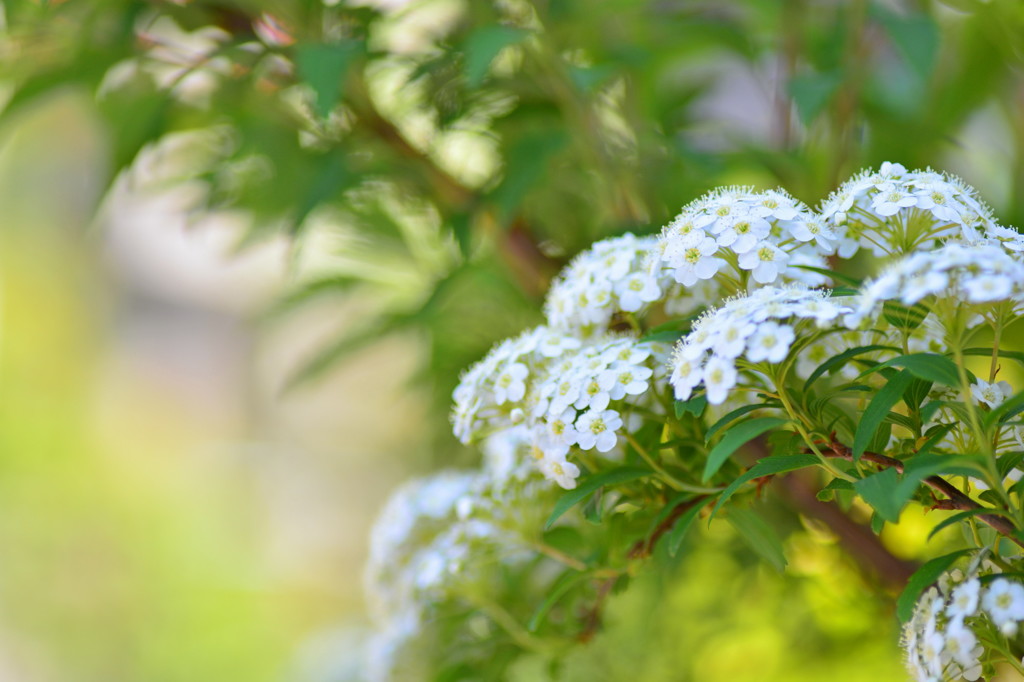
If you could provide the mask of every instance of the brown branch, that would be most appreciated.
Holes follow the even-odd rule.
[[[987,509],[940,476],[934,475],[923,479],[924,484],[947,497],[940,508],[967,511]],[[1024,540],[1020,539],[1013,524],[1003,517],[989,514],[980,514],[976,518],[1024,549]],[[830,449],[822,453],[824,456],[838,458],[854,462],[853,452],[850,448],[836,440],[834,433],[828,445]],[[886,467],[894,468],[901,474],[904,470],[904,462],[876,453],[864,452],[861,459]]]
[[[631,559],[643,559],[651,556],[655,546],[662,536],[671,530],[680,517],[695,506],[705,504],[711,497],[707,495],[702,495],[676,505],[670,513],[652,532],[650,536],[641,539],[634,543],[626,555]]]

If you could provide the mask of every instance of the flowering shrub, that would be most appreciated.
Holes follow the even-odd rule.
[[[870,508],[874,531],[897,521],[908,502],[955,512],[940,524],[964,526],[967,546],[929,562],[911,578],[899,602],[909,669],[917,680],[976,679],[1001,660],[1021,669],[1024,590],[1013,567],[1024,541],[1021,414],[1024,395],[1017,387],[1024,355],[1012,349],[1012,326],[1024,313],[1024,236],[998,224],[973,190],[954,177],[888,163],[847,181],[815,212],[781,190],[719,189],[691,203],[655,238],[627,235],[598,242],[574,260],[552,286],[545,308],[547,323],[501,343],[465,373],[454,395],[453,430],[462,443],[481,445],[486,464],[477,472],[437,474],[398,491],[377,524],[368,576],[381,627],[373,652],[380,679],[410,679],[461,666],[504,665],[522,650],[554,658],[597,631],[602,601],[657,550],[676,556],[693,521],[720,518],[738,523],[766,484],[796,470],[843,509]],[[753,548],[780,567],[786,560],[769,526],[746,526]],[[871,255],[866,282],[843,263],[863,249]],[[968,562],[966,573],[957,569],[929,588],[956,561]]]

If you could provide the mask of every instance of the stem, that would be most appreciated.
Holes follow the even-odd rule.
[[[625,433],[625,438],[643,459],[662,477],[665,482],[676,490],[681,491],[689,489],[687,485],[680,481],[670,474],[654,460],[652,456],[638,442],[632,434]]]
[[[533,549],[579,572],[583,572],[588,570],[588,566],[581,561],[545,543],[537,541],[530,544]]]
[[[924,484],[949,498],[945,508],[967,511],[985,508],[940,476],[934,475],[923,479]],[[980,514],[976,518],[1024,549],[1024,542],[1018,537],[1016,527],[1004,517],[987,514]],[[894,468],[902,475],[905,465],[899,460],[873,452],[864,452],[860,459],[884,466]],[[852,449],[836,440],[833,433],[829,456],[843,459],[849,461],[854,461]]]

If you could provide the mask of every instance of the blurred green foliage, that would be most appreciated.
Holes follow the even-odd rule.
[[[0,39],[3,126],[67,89],[90,95],[107,129],[108,185],[129,168],[142,149],[178,132],[214,131],[218,140],[190,173],[206,183],[206,206],[243,209],[253,219],[240,247],[280,233],[294,235],[297,250],[325,232],[338,238],[330,267],[311,273],[296,269],[294,287],[271,312],[273,317],[323,297],[366,297],[375,302],[295,373],[293,385],[308,381],[386,334],[415,334],[430,348],[420,378],[434,396],[437,463],[466,459],[447,432],[444,414],[459,373],[497,340],[536,322],[547,281],[579,250],[607,234],[657,231],[685,202],[722,184],[781,185],[812,205],[857,168],[887,160],[959,171],[993,202],[1004,224],[1024,224],[1024,4],[1015,0],[821,3],[810,0],[602,0],[416,1],[326,5],[314,0],[161,2],[8,0]],[[652,679],[667,679],[688,664],[694,678],[743,677],[732,670],[698,670],[703,663],[676,660],[722,628],[753,627],[751,649],[730,649],[720,636],[708,666],[751,651],[776,654],[781,640],[743,620],[742,610],[714,617],[703,583],[729,573],[742,596],[758,589],[760,575],[745,574],[724,554],[687,567],[682,585],[668,596],[651,584],[611,602],[608,633],[570,665],[565,679],[624,679],[641,649]],[[130,613],[136,600],[168,609],[166,637],[173,650],[137,650],[138,666],[109,671],[103,651],[82,679],[118,679],[165,668],[168,679],[193,679],[174,662],[199,619],[204,637],[221,622],[226,639],[184,648],[209,678],[270,679],[273,675],[240,653],[255,650],[254,642],[278,642],[263,618],[246,619],[258,603],[213,585],[218,597],[191,608],[170,597],[122,593],[148,587],[115,581],[118,571],[100,565],[113,594],[97,594],[127,641],[147,613]],[[79,440],[74,428],[50,435],[41,423],[74,423],[80,418],[59,398],[74,386],[31,387],[25,379],[19,411],[7,413],[1,435],[5,451],[72,452]],[[17,508],[46,518],[47,494],[83,502],[61,508],[89,509],[92,499],[78,489],[78,473],[55,460],[10,458],[5,495],[39,496]],[[891,674],[894,648],[869,637],[891,637],[872,602],[869,617],[820,645],[823,660],[840,641],[865,676]],[[854,594],[775,595],[768,601],[781,611],[798,601],[827,633],[832,606],[858,600]],[[44,466],[54,485],[45,491],[18,487],[17,467]],[[825,674],[813,666],[799,676],[770,660],[754,679],[817,679]],[[29,367],[42,350],[7,346],[4,367]],[[65,623],[83,652],[96,651],[90,622]],[[42,600],[30,617],[44,623],[67,611]],[[174,516],[183,544],[206,520]],[[688,646],[645,638],[656,627]],[[800,641],[803,620],[793,619],[785,641]],[[136,558],[160,573],[160,552]],[[5,570],[31,572],[36,563],[14,561]],[[47,358],[70,357],[65,348],[53,348]],[[880,659],[887,653],[876,674],[864,661]],[[69,441],[40,447],[42,436]],[[60,587],[59,574],[40,581]]]
[[[3,120],[56,90],[71,87],[95,93],[98,110],[108,123],[112,178],[127,167],[142,147],[176,131],[216,128],[225,139],[203,171],[209,205],[239,207],[252,213],[252,240],[278,230],[302,235],[322,215],[333,230],[357,236],[356,257],[312,281],[297,274],[295,300],[373,292],[388,299],[295,376],[304,380],[384,334],[414,331],[429,339],[432,354],[424,372],[442,408],[460,369],[482,354],[490,343],[536,319],[537,302],[546,282],[571,255],[598,238],[626,230],[655,231],[683,204],[713,186],[735,182],[786,187],[812,205],[858,167],[892,158],[910,167],[935,165],[965,172],[973,181],[994,179],[1001,217],[1009,224],[1024,222],[1024,119],[1020,113],[1023,6],[1015,0],[817,3],[806,0],[713,2],[620,0],[596,3],[577,0],[474,2],[447,0],[323,4],[310,0],[279,2],[46,2],[21,0],[5,3],[4,80],[10,91]],[[375,261],[394,269],[396,282],[366,270]],[[191,96],[190,81],[207,79],[202,96]],[[986,149],[970,149],[979,129]],[[434,245],[424,254],[423,233]]]

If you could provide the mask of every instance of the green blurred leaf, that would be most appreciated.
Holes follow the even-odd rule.
[[[295,49],[296,57],[296,64],[300,78],[311,87],[315,95],[314,110],[317,116],[324,118],[335,108],[341,99],[345,77],[350,67],[363,52],[363,44],[359,41],[347,40],[333,43],[318,43],[298,45]]]
[[[901,16],[879,4],[871,4],[872,14],[879,20],[894,45],[914,71],[923,80],[927,80],[931,74],[939,48],[940,38],[938,26],[930,16],[922,13],[917,13]]]
[[[517,43],[524,39],[530,33],[526,30],[509,26],[497,25],[480,27],[472,31],[462,45],[465,56],[465,75],[467,83],[471,88],[479,87],[482,83],[494,58],[506,47]]]
[[[832,71],[821,73],[811,73],[793,77],[789,82],[788,89],[801,119],[805,125],[810,125],[817,116],[828,103],[836,92],[843,81],[842,73],[838,71]]]
[[[728,458],[738,449],[750,441],[766,432],[789,422],[789,420],[775,417],[762,417],[746,421],[728,430],[722,440],[714,446],[708,455],[702,478],[706,482],[717,472]]]
[[[677,400],[674,405],[676,418],[680,418],[685,414],[690,414],[696,417],[700,417],[708,405],[706,395],[702,393],[685,401]]]
[[[897,522],[903,505],[896,500],[896,490],[899,483],[899,476],[895,469],[889,468],[855,482],[854,487],[859,496],[868,504],[885,520],[893,523]]]
[[[966,549],[935,558],[922,565],[910,578],[907,585],[897,600],[897,614],[901,622],[907,622],[912,617],[916,601],[926,588],[937,580],[956,560],[973,552],[974,550]]]
[[[704,505],[699,502],[682,514],[676,521],[667,538],[667,546],[668,552],[671,557],[675,557],[690,527],[700,512]]]
[[[759,515],[752,510],[744,509],[732,509],[726,519],[733,526],[752,549],[780,572],[784,570],[787,563],[783,550],[781,540],[773,528]]]
[[[629,467],[621,467],[606,472],[588,477],[576,488],[565,493],[556,503],[545,525],[545,529],[549,529],[564,513],[599,489],[608,486],[612,486],[653,475],[652,470]]]
[[[720,494],[709,518],[709,523],[721,508],[742,485],[756,478],[787,472],[820,464],[820,462],[816,456],[811,454],[798,454],[796,455],[784,455],[768,457],[760,460],[754,466],[734,481]]]

